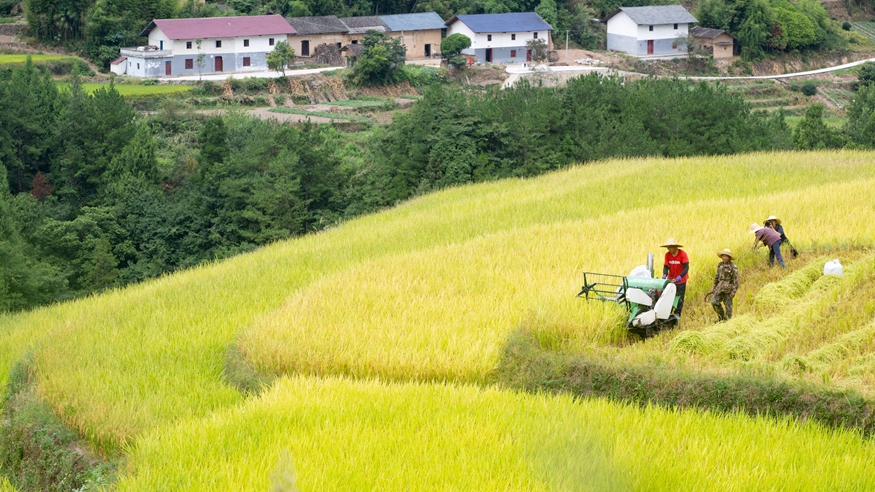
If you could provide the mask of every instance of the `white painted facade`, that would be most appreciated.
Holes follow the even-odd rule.
[[[121,55],[128,57],[121,73],[136,77],[159,77],[179,75],[196,75],[200,74],[263,71],[267,70],[267,56],[280,41],[288,41],[288,34],[278,34],[208,38],[202,38],[199,51],[197,38],[185,39],[171,39],[157,25],[148,33],[148,46],[135,48],[121,48]],[[197,59],[200,54],[204,55],[202,66],[198,66]]]
[[[632,21],[626,13],[620,12],[607,22],[607,33],[634,37],[640,40],[644,40],[675,39],[681,36],[686,37],[689,32],[689,24],[684,23],[672,24],[660,24],[652,25],[653,31],[650,30],[651,25],[639,25]]]
[[[471,55],[478,49],[495,48],[518,48],[525,45],[530,39],[543,39],[551,48],[550,31],[495,32],[493,33],[475,33],[462,22],[455,22],[447,28],[447,36],[458,33],[465,35],[472,41],[471,47],[462,52]]]
[[[689,23],[648,24],[644,23],[638,24],[624,12],[620,11],[607,20],[607,46],[608,50],[625,52],[637,56],[642,56],[650,54],[660,55],[671,54],[686,55],[686,45],[671,46],[680,38],[686,39],[689,33]]]

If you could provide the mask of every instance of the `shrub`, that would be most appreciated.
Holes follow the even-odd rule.
[[[248,78],[244,79],[246,90],[250,92],[259,92],[264,91],[268,89],[268,79],[262,78]]]
[[[850,31],[852,27],[852,24],[849,22],[844,22],[842,25],[842,29],[846,31]]]
[[[802,86],[801,90],[804,95],[809,96],[815,95],[817,92],[817,87],[812,83],[807,83]]]
[[[142,85],[147,86],[157,85],[158,84],[158,80],[156,79],[145,79],[142,81]]]

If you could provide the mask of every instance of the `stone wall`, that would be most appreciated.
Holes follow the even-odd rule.
[[[15,36],[19,34],[23,34],[27,27],[26,24],[0,24],[0,36]]]

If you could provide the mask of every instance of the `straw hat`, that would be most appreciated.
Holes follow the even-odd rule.
[[[750,234],[753,234],[757,232],[759,230],[764,228],[756,223],[754,223],[750,225]]]
[[[666,247],[675,246],[680,248],[684,246],[680,245],[674,238],[670,238],[666,240],[665,244],[664,244],[659,247]]]
[[[777,225],[780,225],[781,224],[781,220],[776,217],[777,216],[772,215],[768,217],[764,222],[774,221]]]
[[[725,249],[717,253],[717,256],[722,258],[723,255],[728,255],[730,258],[730,260],[734,260],[735,258],[733,253],[727,248],[725,248]]]

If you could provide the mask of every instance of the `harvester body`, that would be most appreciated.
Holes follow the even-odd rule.
[[[662,330],[676,326],[678,319],[672,312],[677,304],[676,287],[671,280],[653,278],[646,267],[637,267],[629,276],[623,276],[588,272],[584,272],[584,284],[581,291],[577,296],[606,302],[614,302],[624,305],[629,313],[626,324],[627,330],[644,338],[652,336]]]

